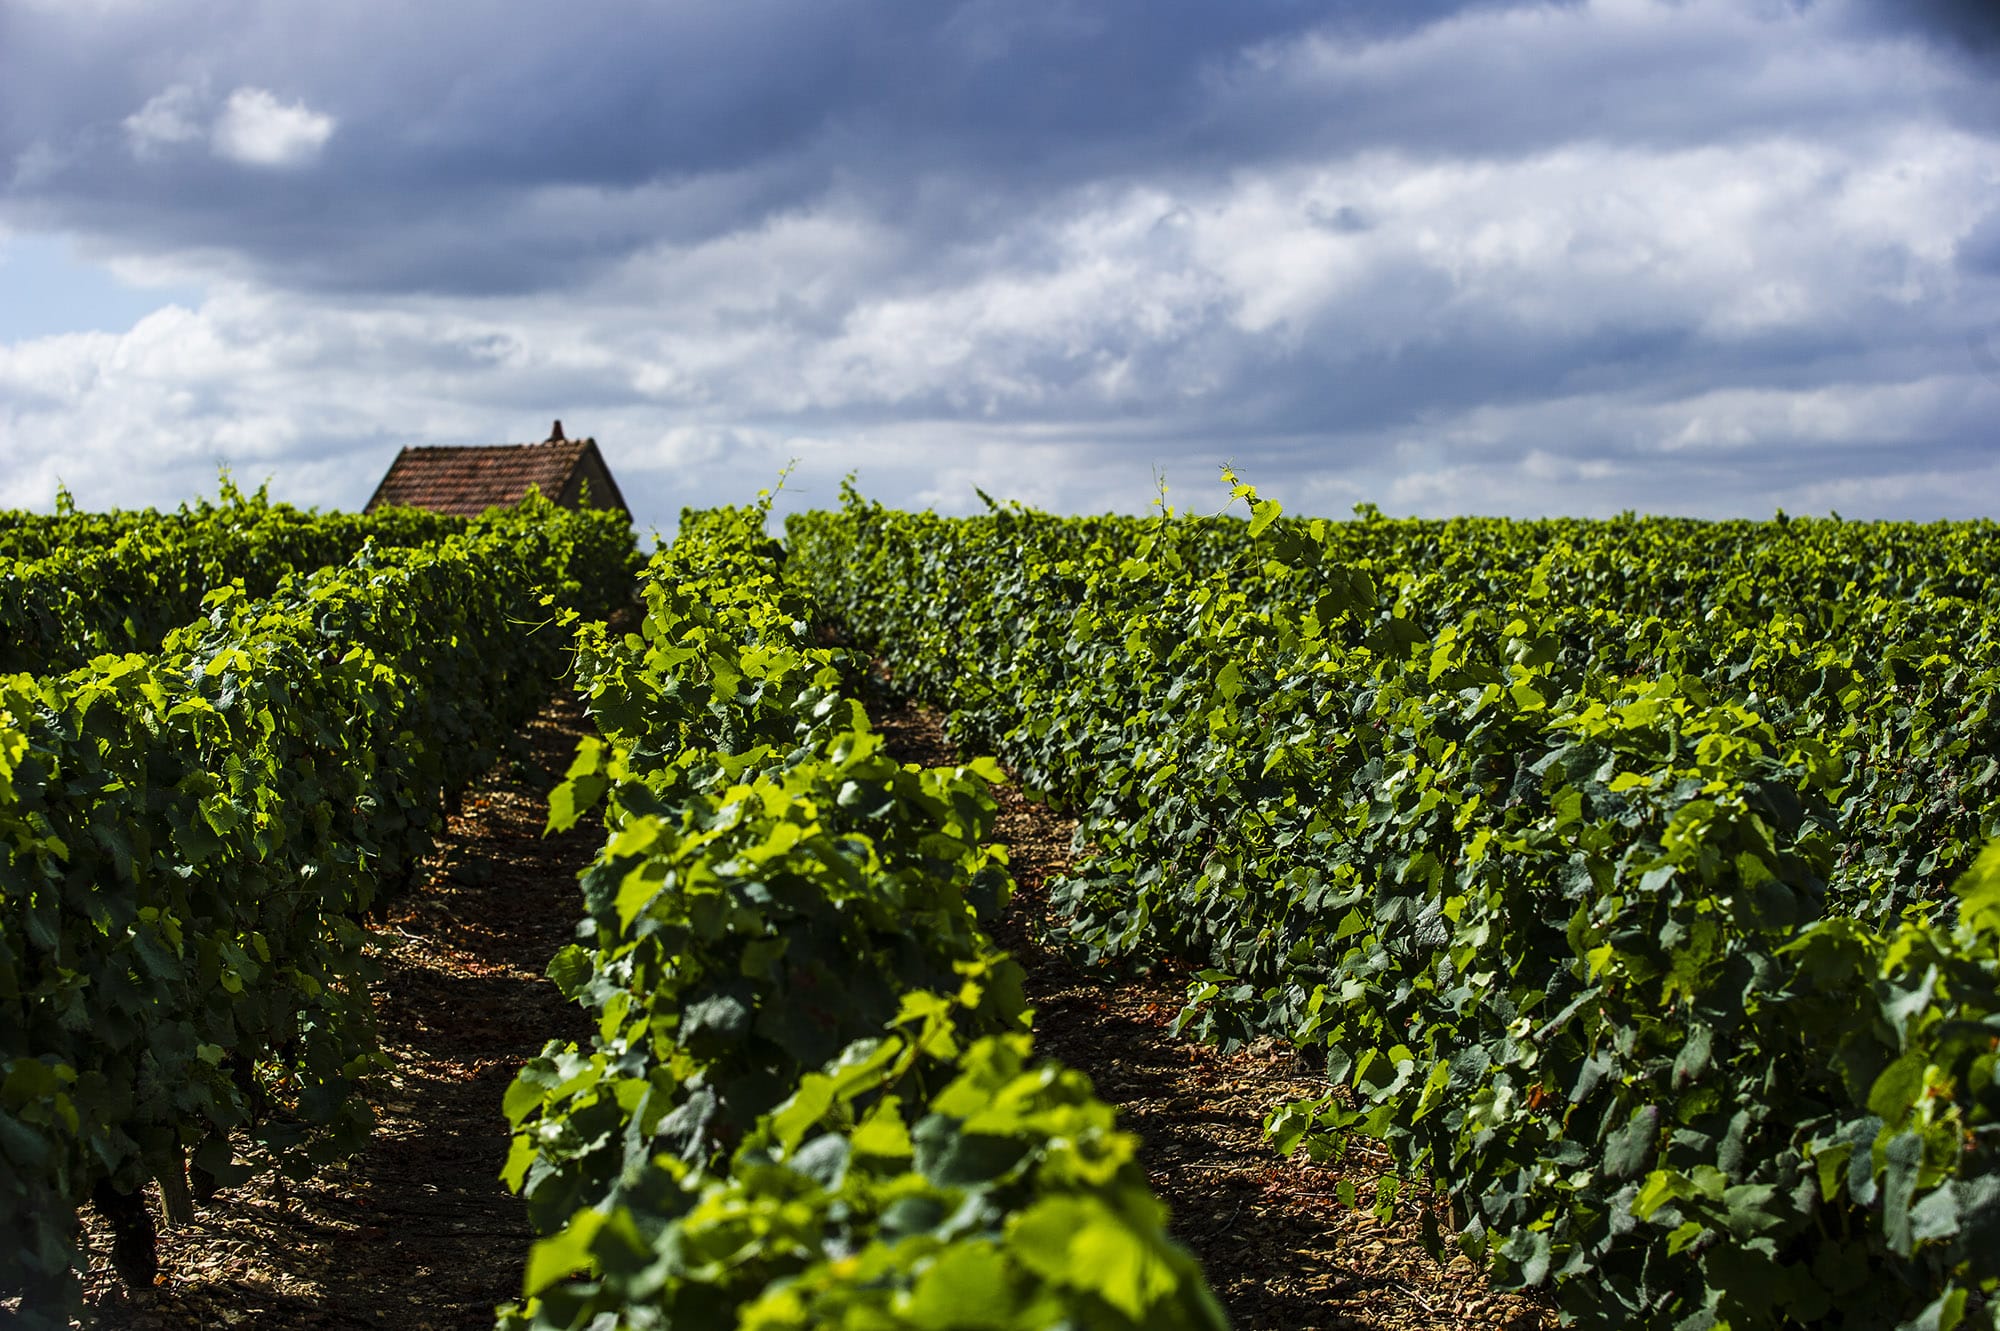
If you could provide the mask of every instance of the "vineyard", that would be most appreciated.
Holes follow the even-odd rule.
[[[1230,477],[1241,517],[1061,518],[1002,504],[968,520],[886,510],[855,492],[770,534],[770,504],[686,513],[673,543],[642,562],[624,520],[535,501],[477,519],[302,514],[241,493],[171,514],[0,514],[0,581],[7,583],[0,700],[0,1313],[59,1327],[76,1311],[80,1208],[109,1222],[127,1283],[154,1281],[154,1229],[257,1170],[309,1179],[363,1146],[386,1064],[372,1011],[370,933],[385,901],[418,892],[444,817],[555,687],[573,690],[593,730],[547,797],[549,828],[593,836],[573,937],[546,969],[590,1034],[547,1042],[489,1108],[511,1131],[500,1175],[527,1217],[499,1327],[1224,1328],[1229,1316],[1157,1196],[1144,1145],[1087,1077],[1047,1055],[1023,964],[995,792],[1009,781],[1075,818],[1074,857],[1046,886],[1046,944],[1100,977],[1171,977],[1178,1014],[1160,1040],[1302,1050],[1314,1084],[1262,1122],[1272,1159],[1381,1160],[1365,1190],[1343,1173],[1339,1197],[1579,1326],[1670,1328],[2000,1328],[2000,648],[1993,525],[1694,521],[1296,520]],[[927,767],[896,758],[862,699],[877,680],[935,710],[966,761]]]
[[[140,1187],[155,1180],[169,1222],[253,1163],[300,1176],[353,1148],[369,1130],[365,1079],[378,1068],[363,953],[365,915],[404,881],[447,803],[497,756],[493,744],[541,704],[567,645],[549,621],[557,603],[602,614],[623,597],[633,545],[625,523],[536,503],[449,528],[425,515],[319,519],[241,501],[162,517],[13,519],[16,560],[4,570],[27,628],[8,643],[11,658],[50,661],[48,673],[0,676],[0,842],[5,848],[0,947],[0,1282],[24,1297],[24,1320],[47,1322],[71,1301],[77,1206],[88,1199],[113,1222],[120,1273],[139,1286],[155,1277],[154,1226]],[[146,645],[139,617],[193,608],[151,651],[104,651],[118,633]]]

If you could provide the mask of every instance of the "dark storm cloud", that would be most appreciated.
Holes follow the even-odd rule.
[[[649,244],[697,242],[839,193],[951,238],[966,235],[1003,198],[1015,204],[1088,181],[1233,168],[1277,151],[1307,128],[1276,134],[1266,105],[1233,111],[1215,100],[1241,80],[1243,55],[1316,32],[1349,44],[1398,38],[1457,13],[1493,10],[1500,4],[1277,0],[966,0],[958,4],[784,0],[664,5],[613,0],[556,8],[472,2],[317,6],[17,2],[0,8],[0,164],[0,216],[21,228],[91,232],[133,247],[197,252],[273,283],[326,290],[505,292],[560,286]],[[305,170],[260,170],[215,151],[214,121],[229,95],[245,88],[330,120],[334,128]],[[168,136],[139,140],[148,108]]]
[[[1141,368],[1157,400],[1183,369],[1197,363],[1222,376],[1229,387],[1142,427],[1149,444],[1222,440],[1275,459],[1289,472],[1303,459],[1285,453],[1300,440],[1419,434],[1479,409],[1508,409],[1610,394],[1637,408],[1725,392],[1806,393],[1830,383],[1851,389],[1905,382],[1963,358],[1962,337],[1921,317],[1882,311],[1871,326],[1782,328],[1758,335],[1720,340],[1685,322],[1645,322],[1643,316],[1565,333],[1512,324],[1499,316],[1471,319],[1393,348],[1314,337],[1289,354],[1275,354],[1263,338],[1206,328],[1180,347],[1151,347]],[[1110,433],[1130,414],[1127,404],[1092,397],[1083,386],[1088,367],[1051,358],[1030,367],[1050,398],[1009,409],[1016,422],[1083,423]],[[947,419],[964,406],[943,391],[888,409],[861,403],[840,414],[851,424],[882,424],[904,413]],[[1603,454],[1604,440],[1551,436],[1537,446]]]
[[[1956,247],[1956,260],[1960,269],[1969,275],[2000,277],[2000,209],[1990,213],[1965,236]]]
[[[486,0],[275,7],[249,3],[16,0],[0,7],[0,221],[27,230],[82,232],[116,248],[197,254],[202,265],[286,287],[324,292],[491,295],[566,288],[652,246],[697,244],[831,201],[892,221],[909,242],[903,280],[946,275],[968,245],[987,263],[1015,219],[1071,192],[1145,180],[1207,182],[1257,167],[1372,151],[1432,158],[1522,156],[1586,137],[1657,148],[1710,144],[1810,127],[1821,134],[1927,108],[1936,91],[1883,78],[1857,98],[1851,71],[1752,23],[1600,24],[1545,30],[1575,4],[1353,0],[1127,0],[758,0],[664,5],[625,0],[527,8]],[[221,152],[215,126],[231,96],[247,88],[330,123],[329,135],[293,169],[267,169]],[[1373,220],[1349,205],[1317,219],[1331,230],[1363,230]],[[1499,35],[1469,31],[1462,20],[1512,13],[1521,26]],[[145,139],[136,123],[161,105],[170,137]],[[2000,97],[1971,85],[1953,113],[1970,114]]]
[[[2000,54],[2000,7],[1987,0],[1881,0],[1881,14],[1890,21],[1904,23],[1969,52],[1982,55]]]

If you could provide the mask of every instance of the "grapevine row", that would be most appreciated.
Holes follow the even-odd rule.
[[[551,804],[556,827],[603,801],[608,841],[584,880],[588,917],[550,975],[599,1019],[589,1046],[552,1046],[522,1072],[506,1099],[517,1133],[507,1172],[544,1236],[528,1258],[525,1300],[502,1317],[511,1328],[907,1326],[1221,1328],[1222,1316],[1191,1258],[1169,1239],[1129,1137],[1079,1074],[1034,1059],[1018,969],[981,931],[1012,890],[1001,853],[984,842],[994,819],[992,760],[927,772],[889,759],[859,704],[841,692],[843,654],[811,643],[812,605],[783,584],[762,507],[685,515],[678,539],[647,571],[642,631],[623,635],[587,627],[580,639],[578,683],[604,738],[587,742]]]
[[[622,515],[572,514],[534,497],[433,545],[395,550],[366,545],[350,563],[286,580],[265,600],[228,585],[208,593],[199,619],[168,634],[160,652],[101,658],[67,675],[0,677],[0,1254],[0,1295],[24,1294],[29,1322],[61,1325],[73,1298],[77,1206],[94,1198],[118,1226],[121,1271],[137,1284],[151,1278],[150,1222],[137,1191],[156,1179],[170,1215],[184,1214],[189,1196],[242,1172],[244,1154],[298,1176],[358,1145],[370,1124],[362,1080],[383,1065],[374,1037],[361,916],[431,844],[444,802],[496,758],[495,743],[542,703],[563,659],[560,633],[534,630],[558,601],[602,613],[629,589],[632,539]]]
[[[0,672],[62,673],[104,653],[156,652],[167,632],[195,619],[208,591],[238,582],[251,597],[269,597],[285,577],[347,562],[369,540],[382,547],[420,547],[466,529],[466,520],[404,508],[369,515],[306,513],[236,489],[224,478],[222,503],[187,506],[167,514],[144,511],[108,514],[0,515],[0,559]]]
[[[1421,522],[1288,522],[1246,486],[1253,521],[1054,519],[1012,508],[961,522],[887,511],[849,492],[844,510],[791,519],[791,573],[910,687],[951,706],[959,740],[992,747],[1079,815],[1083,862],[1056,894],[1076,939],[1103,954],[1178,955],[1198,969],[1183,1022],[1218,1040],[1272,1031],[1325,1055],[1330,1093],[1274,1116],[1280,1144],[1327,1152],[1356,1132],[1386,1142],[1408,1179],[1442,1187],[1449,1212],[1425,1217],[1514,1286],[1548,1286],[1566,1311],[1599,1326],[1992,1326],[2000,1268],[2000,852],[1979,850],[2000,828],[1999,672],[1989,525]]]

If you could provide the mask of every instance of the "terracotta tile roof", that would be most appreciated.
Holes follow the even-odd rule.
[[[394,505],[416,507],[447,514],[475,516],[491,506],[517,503],[533,484],[551,499],[561,500],[567,485],[587,456],[593,455],[606,480],[610,478],[592,439],[554,440],[542,443],[483,446],[415,446],[402,448],[367,505],[368,510]],[[613,481],[610,495],[592,493],[593,506],[625,507]]]

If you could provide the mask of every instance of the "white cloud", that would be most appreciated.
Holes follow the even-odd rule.
[[[1265,359],[1203,340],[1242,336],[1202,312],[1227,298],[1228,283],[1182,254],[1187,274],[1164,280],[1146,268],[1136,215],[1158,215],[1159,199],[1136,194],[1091,226],[1088,212],[1068,224],[1064,257],[1039,275],[977,275],[933,297],[880,295],[818,262],[831,251],[872,255],[887,237],[829,219],[805,219],[747,294],[700,250],[660,254],[590,293],[497,300],[471,310],[443,297],[326,305],[246,286],[222,287],[197,310],[167,308],[122,335],[73,335],[0,346],[0,439],[65,439],[59,457],[38,451],[0,466],[0,506],[47,504],[58,472],[89,505],[167,502],[212,488],[217,461],[297,502],[357,506],[401,444],[539,439],[550,416],[599,439],[642,523],[670,528],[679,506],[747,497],[798,457],[786,505],[832,504],[840,474],[859,468],[866,491],[893,502],[972,510],[973,487],[1053,508],[1143,510],[1156,467],[1171,474],[1177,503],[1207,506],[1215,464],[1228,459],[1295,510],[1341,512],[1362,497],[1399,512],[1614,512],[1628,507],[1716,516],[1841,508],[1851,516],[1971,514],[1991,504],[1996,471],[1984,453],[1966,446],[2000,405],[2000,390],[1971,363],[1875,382],[1818,381],[1798,389],[1636,379],[1584,393],[1540,391],[1514,403],[1439,403],[1419,422],[1352,422],[1336,408],[1308,416],[1293,435],[1231,431],[1230,412],[1262,391],[1289,392]],[[837,333],[816,339],[744,310],[817,272]],[[1373,296],[1366,287],[1335,295],[1311,320],[1363,330]],[[1125,383],[1109,383],[1093,355],[1121,338]],[[1228,211],[1220,199],[1189,203],[1197,227]],[[680,295],[670,320],[652,300],[664,288]],[[134,468],[131,449],[143,439],[148,464]]]
[[[206,139],[215,156],[243,165],[268,168],[298,167],[315,160],[338,127],[336,117],[309,109],[301,100],[287,104],[266,88],[239,86],[217,111],[205,80],[171,84],[122,121],[128,148],[134,156],[145,160],[161,157],[176,147]]]
[[[205,134],[201,121],[205,117],[207,97],[206,91],[197,85],[184,83],[171,86],[148,100],[140,109],[122,121],[131,153],[142,158],[157,156],[172,146],[196,140]]]
[[[338,127],[334,116],[312,111],[301,102],[284,103],[268,90],[245,86],[232,93],[211,130],[211,144],[216,155],[249,166],[285,168],[301,166],[315,159]]]

